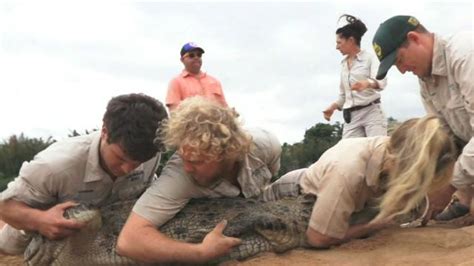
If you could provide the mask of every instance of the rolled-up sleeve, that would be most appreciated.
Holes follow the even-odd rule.
[[[183,171],[182,166],[177,154],[176,154],[171,157],[159,178],[154,181],[151,185],[138,200],[133,208],[133,212],[139,215],[158,227],[162,225],[175,216],[188,202],[191,198],[200,196],[196,190],[192,182],[187,177],[183,175]]]
[[[427,100],[429,97],[425,94],[429,93],[427,91],[426,85],[425,87],[424,83],[420,82],[422,103],[427,113],[428,114],[435,115],[439,120],[442,127],[450,136],[454,137],[454,134],[443,115],[439,112],[438,112],[434,106],[432,101]]]
[[[19,172],[19,176],[9,183],[7,189],[0,194],[0,200],[5,201],[11,199],[23,202],[32,207],[40,207],[51,204],[56,201],[54,190],[55,184],[49,167],[45,164],[39,161],[24,162]]]
[[[474,185],[474,138],[473,134],[474,130],[474,54],[472,46],[471,46],[464,55],[459,55],[456,59],[451,62],[453,70],[454,78],[459,87],[464,100],[464,106],[469,116],[469,121],[471,128],[471,137],[467,144],[464,148],[456,163],[452,182],[453,186],[460,188],[465,186]]]
[[[187,204],[190,199],[190,195],[183,195],[186,191],[187,187],[183,187],[178,183],[173,181],[170,177],[160,176],[145,192],[138,200],[133,208],[133,212],[139,215],[158,227],[164,224],[173,217]]]

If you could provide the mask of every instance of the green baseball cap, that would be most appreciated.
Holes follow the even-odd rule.
[[[380,62],[380,64],[376,78],[377,79],[383,79],[386,75],[391,66],[395,64],[398,49],[407,38],[407,33],[414,30],[420,23],[417,19],[411,16],[401,16],[395,16],[387,20],[380,25],[375,34],[373,40],[373,48]]]

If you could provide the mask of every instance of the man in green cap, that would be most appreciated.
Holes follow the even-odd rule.
[[[472,201],[474,182],[474,49],[473,32],[461,32],[448,37],[443,37],[429,31],[415,18],[411,16],[394,16],[380,25],[373,39],[373,47],[381,63],[376,78],[381,79],[385,77],[391,66],[395,65],[402,74],[408,71],[418,76],[420,85],[422,100],[427,112],[438,116],[444,127],[457,141],[462,152],[459,157],[455,166],[451,185],[430,198],[433,209],[433,215],[442,210],[435,218],[439,220],[449,220],[467,214],[471,208],[471,218],[474,218],[474,205]],[[456,190],[457,199],[448,204],[451,197]]]

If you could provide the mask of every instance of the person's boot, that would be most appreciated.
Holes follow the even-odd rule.
[[[459,202],[458,198],[453,198],[453,199],[450,203],[442,212],[437,215],[436,214],[435,220],[442,221],[448,221],[456,218],[461,217],[469,213],[470,208],[467,206]]]

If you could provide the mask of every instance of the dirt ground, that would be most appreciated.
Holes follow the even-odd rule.
[[[406,265],[474,265],[474,226],[460,227],[446,225],[432,225],[422,228],[411,228],[407,229],[397,228],[386,229],[366,239],[356,240],[328,250],[311,250],[297,249],[281,254],[266,253],[242,262],[231,261],[223,264],[227,266],[281,265]],[[22,265],[22,257],[0,256],[0,265]]]

